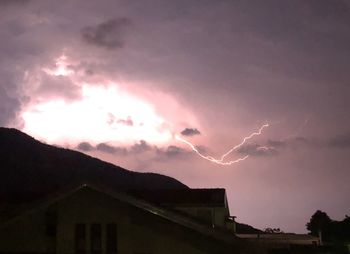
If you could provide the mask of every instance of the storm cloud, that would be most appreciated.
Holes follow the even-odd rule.
[[[129,115],[126,119],[118,119],[116,122],[116,123],[128,126],[133,126],[134,124],[132,119]]]
[[[81,87],[76,85],[70,78],[60,75],[54,76],[56,75],[49,75],[45,73],[41,73],[41,74],[38,80],[38,85],[34,92],[33,90],[33,95],[36,95],[36,98],[41,97],[46,99],[62,98],[69,101],[78,100],[81,96]]]
[[[270,156],[277,155],[278,153],[278,152],[274,147],[270,146],[261,146],[257,144],[246,144],[239,148],[237,151],[242,154],[252,156]]]
[[[142,140],[141,140],[137,143],[135,143],[132,147],[131,145],[130,151],[133,153],[141,153],[149,151],[152,149],[152,146],[147,143],[146,141]]]
[[[91,26],[85,27],[82,31],[82,37],[84,41],[91,45],[108,49],[113,50],[111,49],[122,48],[124,45],[124,33],[125,28],[129,26],[131,23],[130,19],[122,17],[124,18],[117,18],[108,20],[101,23],[95,26]]]
[[[103,152],[112,154],[125,155],[128,153],[127,149],[125,148],[114,146],[105,143],[101,143],[96,146],[96,150]]]
[[[350,147],[350,133],[346,133],[348,134],[341,134],[334,137],[330,139],[328,143],[329,145],[329,146],[342,149],[349,149]]]
[[[4,6],[19,5],[27,4],[31,1],[33,0],[0,0],[0,6]]]
[[[182,132],[181,130],[181,135],[186,136],[192,136],[199,135],[201,134],[199,130],[195,128],[185,128]]]
[[[5,89],[0,86],[0,102],[1,100],[0,109],[0,126],[7,126],[15,119],[17,119],[17,114],[20,109],[21,102],[17,99],[19,98],[14,98],[8,95]]]
[[[230,210],[242,220],[258,227],[285,227],[286,231],[305,232],[305,222],[316,209],[328,210],[333,216],[343,216],[349,202],[349,163],[350,97],[350,57],[350,2],[344,0],[246,1],[198,1],[194,0],[164,1],[151,0],[147,1],[46,1],[0,0],[0,39],[0,125],[24,129],[27,124],[23,119],[29,108],[34,115],[48,107],[38,107],[52,102],[60,113],[58,105],[76,105],[81,101],[85,84],[100,89],[119,89],[144,102],[156,116],[157,126],[155,131],[162,141],[152,143],[153,133],[143,132],[143,127],[150,126],[149,117],[141,112],[146,108],[135,104],[124,107],[118,101],[86,125],[99,131],[100,124],[109,126],[106,133],[86,129],[82,140],[69,140],[60,132],[56,137],[62,137],[60,145],[75,141],[70,146],[132,170],[150,171],[170,175],[193,187],[223,187],[227,189]],[[189,137],[194,135],[195,145],[203,154],[218,157],[260,127],[265,121],[270,124],[261,135],[250,140],[231,156],[251,155],[245,161],[225,168],[202,159],[187,146],[173,139],[172,134],[182,130],[182,135]],[[50,74],[44,71],[57,69],[57,59],[66,56],[69,75]],[[143,135],[127,142],[125,146],[114,136],[125,130],[126,137],[138,128]],[[64,119],[48,130],[81,130],[71,121]],[[99,111],[98,98],[90,109]],[[307,125],[297,128],[310,115]],[[278,211],[297,211],[292,214]],[[39,129],[43,124],[36,122]],[[80,121],[78,116],[72,120]],[[51,137],[39,137],[44,140]]]
[[[95,150],[95,146],[94,148],[89,142],[82,142],[78,144],[77,149],[84,152],[89,152]]]
[[[191,150],[188,150],[175,145],[161,146],[151,145],[145,141],[141,140],[133,145],[121,146],[117,146],[106,143],[100,143],[95,146],[90,144],[89,142],[83,142],[79,143],[76,149],[90,154],[96,152],[101,152],[110,155],[116,156],[119,158],[123,158],[127,160],[138,160],[138,167],[150,165],[154,162],[166,162],[170,160],[174,160],[175,161],[179,159],[186,160],[190,158],[193,154]]]

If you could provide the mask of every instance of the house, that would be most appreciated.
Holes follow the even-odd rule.
[[[212,227],[217,227],[231,230],[234,234],[235,230],[235,224],[234,217],[230,215],[225,188],[217,188],[215,189],[183,189],[169,190],[129,191],[130,194],[134,196],[147,201],[151,203],[169,210],[176,210],[177,212],[181,212]]]
[[[319,238],[311,235],[306,234],[284,233],[264,233],[262,234],[236,234],[237,237],[246,239],[251,241],[258,242],[262,243],[263,242],[272,246],[279,247],[288,247],[293,245],[314,246],[319,246],[320,242]]]
[[[0,253],[86,253],[97,254],[128,253],[132,254],[161,253],[244,253],[245,247],[245,242],[237,238],[225,225],[230,225],[230,220],[225,191],[221,189],[165,191],[159,191],[159,195],[146,191],[132,194],[112,191],[99,187],[88,185],[82,185],[78,187],[63,191],[16,211],[12,209],[9,216],[2,216],[0,222]]]

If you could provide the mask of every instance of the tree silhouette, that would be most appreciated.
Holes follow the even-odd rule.
[[[307,229],[309,230],[311,235],[318,236],[319,236],[321,241],[328,241],[330,236],[331,227],[331,223],[332,221],[328,215],[324,212],[317,210],[312,216],[310,220],[306,225]]]
[[[269,234],[278,233],[285,233],[279,229],[281,228],[265,228],[264,231],[266,233],[271,233]]]

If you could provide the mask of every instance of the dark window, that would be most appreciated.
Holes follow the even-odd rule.
[[[78,223],[80,224],[76,224],[75,231],[75,253],[78,254],[85,254],[86,252],[86,225],[84,224]]]
[[[55,208],[50,206],[46,212],[45,216],[46,222],[46,235],[50,237],[54,237],[56,236],[57,226],[57,213]]]
[[[116,254],[117,252],[117,227],[115,223],[110,223],[106,225],[106,250],[107,254]]]
[[[102,252],[101,234],[101,224],[93,224],[91,225],[90,238],[91,250],[91,254],[101,254]]]

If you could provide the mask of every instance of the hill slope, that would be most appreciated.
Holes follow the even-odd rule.
[[[46,193],[54,191],[64,186],[79,184],[86,182],[91,183],[102,184],[114,189],[120,190],[131,189],[171,189],[188,188],[187,186],[172,178],[158,174],[133,172],[76,151],[60,148],[44,144],[25,134],[15,129],[0,128],[0,197],[8,196],[9,193],[28,193],[25,195],[30,195],[30,193]]]

